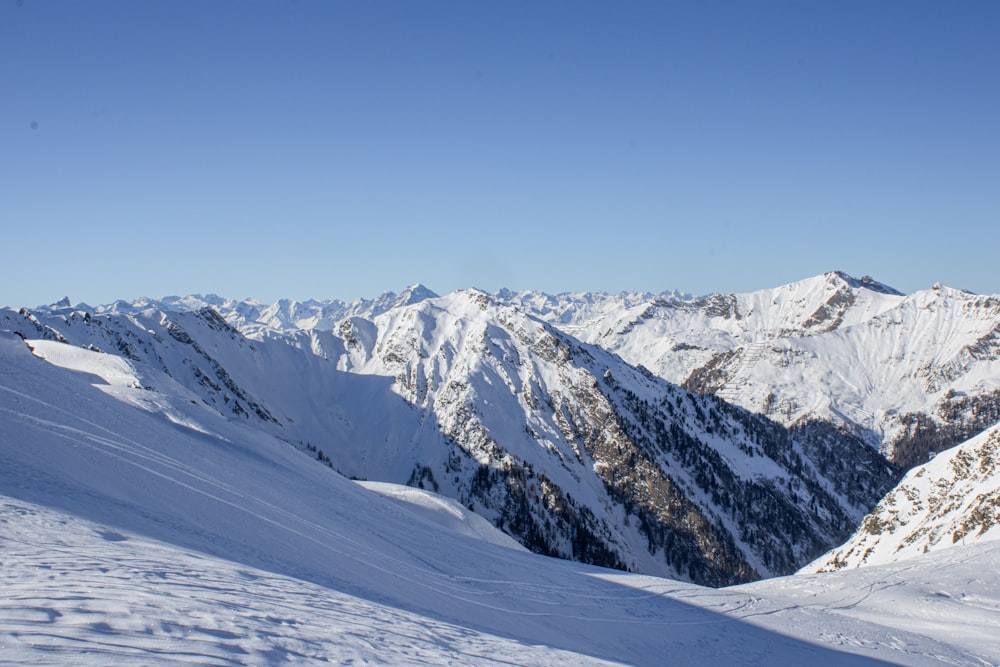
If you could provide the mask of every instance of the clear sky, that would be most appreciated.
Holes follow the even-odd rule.
[[[907,292],[942,284],[1000,294],[1000,5],[996,0],[784,2],[378,1],[0,0],[0,305],[35,306],[69,295],[74,304],[202,292],[258,300],[369,297],[419,281],[440,293],[471,286],[483,289],[750,291],[837,269],[876,278]]]

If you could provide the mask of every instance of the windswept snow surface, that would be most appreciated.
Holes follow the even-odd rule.
[[[276,438],[225,419],[186,398],[122,384],[111,393],[95,386],[102,372],[127,376],[126,368],[108,369],[101,355],[74,357],[75,370],[62,369],[36,356],[18,336],[0,333],[0,664],[250,664],[356,662],[399,664],[812,664],[994,664],[1000,661],[1000,584],[981,572],[996,572],[1000,551],[990,544],[949,551],[925,561],[844,573],[788,578],[737,589],[717,590],[549,559],[492,544],[448,529],[344,478]],[[128,401],[128,392],[152,398]]]
[[[926,658],[945,665],[998,665],[1000,661],[1000,584],[996,574],[1000,569],[1000,542],[993,541],[943,550],[902,562],[833,573],[803,574],[757,582],[726,591],[746,593],[752,599],[743,613],[743,619],[756,619],[761,626],[802,636],[807,634],[815,636],[825,643],[845,648],[878,645],[882,657],[908,665],[920,664]],[[950,646],[922,646],[927,637],[932,637]],[[955,647],[965,647],[962,656],[950,653]],[[845,632],[843,623],[849,620],[850,629]]]

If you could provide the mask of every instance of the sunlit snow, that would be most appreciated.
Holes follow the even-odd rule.
[[[405,504],[360,487],[279,440],[191,404],[185,393],[169,385],[158,391],[125,385],[121,392],[158,393],[158,401],[134,402],[101,390],[95,377],[128,375],[98,354],[73,356],[72,371],[36,357],[19,337],[0,335],[0,662],[11,664],[271,664],[283,662],[365,662],[397,664],[764,664],[988,664],[1000,661],[1000,583],[982,573],[997,571],[1000,551],[992,544],[953,549],[917,562],[840,573],[786,578],[723,591],[554,560],[495,545],[441,525],[463,519],[452,505],[404,492]],[[157,405],[167,405],[201,428],[189,428],[167,419]]]

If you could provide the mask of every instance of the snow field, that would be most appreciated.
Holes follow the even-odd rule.
[[[350,482],[277,439],[193,406],[188,416],[206,427],[200,431],[177,425],[158,413],[143,411],[94,387],[94,368],[62,369],[32,355],[19,337],[0,337],[0,575],[0,664],[252,664],[348,662],[403,664],[599,664],[609,661],[635,665],[826,664],[979,664],[997,661],[997,585],[980,576],[999,556],[985,546],[947,552],[950,560],[760,583],[751,587],[717,590],[548,559],[476,540],[440,525],[455,519],[455,507],[420,500],[423,516]],[[943,585],[957,594],[949,600],[937,595]]]

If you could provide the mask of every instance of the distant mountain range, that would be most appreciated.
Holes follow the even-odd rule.
[[[40,355],[67,361],[67,345],[110,355],[129,379],[122,398],[192,428],[201,428],[194,407],[271,433],[349,477],[422,486],[459,501],[535,552],[718,586],[792,572],[844,541],[906,470],[1000,422],[1000,297],[976,295],[939,286],[907,296],[874,280],[833,272],[789,285],[745,294],[694,297],[677,293],[568,294],[462,291],[439,297],[420,285],[372,300],[259,303],[197,296],[144,299],[95,307],[65,301],[43,308],[0,311],[0,329],[14,331]]]

